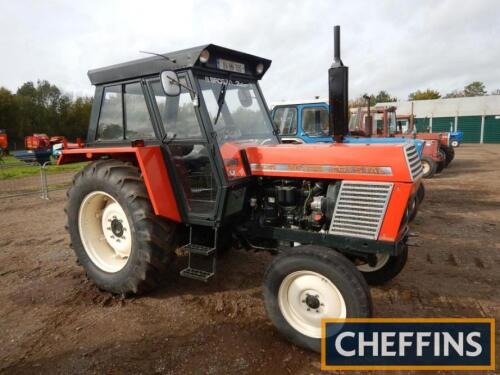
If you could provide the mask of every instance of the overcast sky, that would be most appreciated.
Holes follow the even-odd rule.
[[[429,0],[373,1],[269,1],[262,0],[158,1],[93,1],[89,0],[53,1],[0,0],[0,85],[15,91],[23,82],[45,79],[57,85],[69,94],[92,94],[93,90],[85,73],[90,69],[142,57],[138,50],[166,52],[208,43],[213,43],[272,59],[273,64],[261,83],[268,102],[327,95],[327,70],[332,62],[333,48],[332,25],[339,24],[342,28],[342,59],[350,68],[350,97],[354,98],[365,92],[375,93],[383,89],[404,100],[410,92],[419,89],[434,88],[444,94],[474,80],[484,81],[489,91],[500,88],[500,0],[448,1]]]

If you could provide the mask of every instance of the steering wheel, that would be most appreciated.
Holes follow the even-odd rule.
[[[264,139],[261,143],[261,145],[265,145],[269,143],[272,143],[272,139],[270,138],[266,138],[268,139]]]
[[[226,125],[223,131],[223,136],[224,140],[233,139],[237,139],[241,137],[242,135],[241,130],[238,128],[239,127]]]

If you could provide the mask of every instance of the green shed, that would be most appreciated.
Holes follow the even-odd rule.
[[[432,131],[435,132],[448,132],[453,131],[454,127],[455,118],[453,117],[434,117],[432,121]]]
[[[463,143],[479,143],[481,136],[481,116],[458,116],[458,130],[463,132]]]
[[[421,133],[424,132],[429,132],[430,123],[430,119],[428,118],[416,118],[415,121],[415,125],[417,132]]]
[[[483,139],[483,143],[500,143],[500,114],[495,116],[485,116],[484,129]]]

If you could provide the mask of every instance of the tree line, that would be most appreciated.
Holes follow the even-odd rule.
[[[45,133],[50,136],[59,135],[65,136],[68,140],[73,141],[77,138],[85,139],[89,122],[92,101],[91,97],[78,97],[73,99],[66,95],[56,86],[45,80],[38,80],[36,84],[30,81],[25,83],[14,93],[4,87],[0,87],[0,128],[8,133],[10,148],[17,149],[24,147],[24,137],[36,133]],[[480,96],[488,95],[484,83],[479,81],[474,81],[464,86],[463,90],[455,90],[442,96],[440,92],[434,89],[418,90],[409,94],[408,100],[420,100]],[[376,103],[397,101],[397,98],[383,90],[376,94],[370,95],[366,94],[355,99],[350,102],[351,107],[365,106],[369,97],[370,105],[375,105]],[[500,88],[489,93],[493,95],[500,95]]]
[[[45,80],[38,80],[36,84],[30,81],[25,83],[14,93],[4,87],[0,87],[0,128],[7,132],[9,139],[9,148],[14,149],[24,149],[24,137],[36,133],[45,133],[50,136],[61,135],[72,141],[79,137],[85,139],[88,127],[92,102],[92,98],[86,97],[78,97],[73,99],[66,95],[56,86]]]
[[[431,89],[412,91],[408,96],[408,100],[424,100],[444,98],[453,98],[466,97],[483,96],[488,95],[484,82],[478,81],[474,81],[464,86],[462,90],[457,89],[443,95],[437,90]],[[372,94],[372,95],[365,94],[355,99],[350,102],[351,107],[366,106],[369,97],[371,107],[377,103],[388,102],[394,102],[398,100],[397,98],[392,96],[386,91],[382,90],[376,95]],[[500,95],[500,89],[491,91],[490,95]]]

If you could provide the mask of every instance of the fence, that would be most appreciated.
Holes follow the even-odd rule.
[[[76,171],[69,171],[57,170],[57,166],[51,166],[47,163],[41,165],[37,163],[28,164],[12,163],[4,163],[0,162],[0,199],[31,195],[37,195],[43,199],[49,199],[49,193],[54,191],[67,189],[71,183],[73,177]]]

